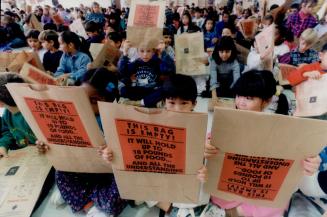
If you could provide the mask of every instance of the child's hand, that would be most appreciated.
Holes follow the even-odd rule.
[[[202,166],[198,171],[197,175],[197,179],[201,181],[203,183],[205,183],[208,179],[208,172],[206,166]]]
[[[4,147],[0,147],[0,159],[3,157],[8,157],[7,149]]]
[[[131,47],[131,42],[129,40],[125,40],[123,44],[123,55],[126,56],[128,55],[128,52]]]
[[[303,169],[303,171],[304,175],[309,176],[311,176],[318,171],[319,168],[322,160],[321,159],[319,155],[318,155],[314,157],[307,158],[301,162]]]
[[[39,140],[38,139],[35,143],[37,149],[39,153],[40,154],[44,154],[48,151],[50,150],[49,144],[48,146],[46,143],[45,143]]]
[[[218,38],[213,38],[212,41],[213,44],[216,44],[218,42]]]
[[[56,81],[59,83],[63,83],[67,80],[70,75],[70,73],[65,73],[67,74],[64,74],[56,78]]]
[[[311,72],[307,72],[303,73],[303,77],[305,77],[317,80],[321,78],[322,76],[319,71],[309,71]]]
[[[210,142],[209,140],[205,146],[204,157],[207,159],[211,158],[215,156],[219,153],[219,149],[214,146],[211,145]]]
[[[100,145],[98,152],[106,162],[110,164],[113,160],[113,153],[112,149],[108,146],[106,145],[102,145],[101,147]]]

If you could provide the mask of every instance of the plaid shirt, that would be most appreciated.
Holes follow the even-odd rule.
[[[295,35],[293,36],[299,37],[304,30],[308,28],[313,28],[318,24],[316,18],[311,15],[310,15],[303,20],[301,18],[299,13],[295,13],[289,17],[288,18],[286,25],[289,30]]]
[[[307,50],[303,53],[299,52],[299,51],[298,47],[297,49],[290,52],[290,56],[291,60],[290,64],[297,66],[300,64],[309,64],[320,61],[319,60],[319,56],[317,51],[312,49],[309,49]]]

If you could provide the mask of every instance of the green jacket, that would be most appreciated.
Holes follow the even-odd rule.
[[[7,109],[6,108],[1,119],[1,130],[0,147],[4,147],[8,150],[9,149],[17,149],[25,147],[29,144],[35,144],[36,138],[29,126],[20,112],[13,114]]]

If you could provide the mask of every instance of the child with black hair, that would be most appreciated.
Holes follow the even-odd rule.
[[[216,46],[210,59],[210,89],[212,92],[212,101],[214,102],[218,101],[217,97],[235,97],[231,89],[235,83],[241,75],[240,66],[236,58],[237,54],[236,47],[232,38],[225,35]]]
[[[87,21],[91,21],[91,20],[97,23],[102,27],[103,27],[105,23],[105,19],[104,14],[103,14],[100,6],[99,3],[95,2],[92,3],[91,13],[86,14],[85,20]]]
[[[18,108],[14,100],[5,85],[8,83],[26,83],[19,75],[10,73],[0,74],[0,101],[1,107],[5,107],[4,112],[1,118],[1,122],[0,151],[0,159],[7,156],[7,152],[11,149],[13,150],[23,148],[31,144],[35,144],[36,138],[34,134],[25,120]]]
[[[106,40],[106,41],[110,43],[110,44],[118,49],[120,49],[122,44],[123,39],[121,34],[117,32],[111,32],[107,35]]]
[[[44,54],[46,53],[46,49],[43,48],[41,42],[39,40],[40,31],[36,30],[33,29],[29,31],[26,36],[27,42],[29,46],[32,50],[33,52],[37,53],[41,62],[43,62]]]
[[[93,21],[88,21],[85,25],[85,30],[87,34],[90,37],[87,40],[88,43],[101,43],[104,38],[104,36],[102,32],[101,33],[101,28],[98,23],[97,23]]]
[[[163,42],[165,45],[165,51],[171,58],[172,59],[174,60],[175,58],[175,51],[173,47],[174,39],[173,35],[170,35],[169,30],[166,28],[164,28],[163,31]]]
[[[97,217],[118,216],[127,204],[126,201],[121,199],[118,190],[113,174],[97,174],[79,173],[56,171],[56,183],[59,190],[53,194],[53,202],[57,205],[61,205],[65,203],[69,204],[73,212],[85,212],[87,217]],[[97,68],[86,72],[81,79],[81,88],[83,88],[89,98],[89,99],[101,129],[101,125],[97,101],[103,101],[112,102],[119,98],[118,91],[118,80],[116,75],[104,68]],[[40,153],[46,153],[50,148],[49,146],[41,141],[37,141],[37,147]],[[99,154],[102,155],[103,149],[107,146],[99,147]]]
[[[60,59],[61,59],[63,53],[59,48],[59,43],[58,38],[59,38],[58,34],[54,31],[50,30],[44,30],[39,36],[39,41],[41,41],[43,48],[47,50],[48,51],[44,54],[43,61],[43,65],[45,70],[52,73],[56,72],[58,67],[60,63]]]
[[[204,44],[205,50],[209,49],[213,49],[214,48],[216,43],[218,42],[218,38],[216,36],[216,32],[214,31],[215,21],[211,18],[207,18],[204,23],[203,28],[204,40]]]
[[[205,19],[202,17],[201,16],[201,9],[197,7],[196,9],[195,7],[195,10],[194,17],[192,21],[195,25],[201,29],[203,28],[204,23]]]
[[[251,70],[246,72],[238,79],[233,88],[234,93],[236,94],[235,103],[236,109],[251,111],[262,112],[269,104],[273,96],[276,92],[276,83],[272,73],[266,70]],[[285,208],[275,208],[252,205],[247,203],[236,201],[227,201],[223,199],[212,196],[207,212],[212,214],[212,216],[242,216],[263,217],[261,216],[278,217],[283,216],[287,204],[285,204]],[[302,166],[304,174],[311,175],[316,172],[320,164],[320,160],[318,156],[310,157],[302,161]],[[211,145],[209,140],[205,147],[205,157],[210,160],[210,158],[218,154],[219,150],[215,147]],[[280,99],[281,107],[285,99]],[[278,109],[282,111],[282,108]]]
[[[178,35],[185,33],[192,33],[201,31],[201,29],[197,26],[193,24],[191,16],[188,12],[187,12],[183,14],[182,19],[182,23],[177,32],[177,36]]]
[[[73,85],[79,81],[87,71],[87,64],[91,63],[91,59],[85,52],[89,53],[88,47],[84,47],[86,43],[82,43],[83,40],[76,34],[70,31],[64,31],[59,37],[59,41],[61,49],[64,52],[60,60],[60,63],[54,75],[60,83],[65,83],[66,81],[68,85]]]
[[[15,22],[14,22],[13,18],[7,15],[2,15],[1,17],[2,25],[4,26],[6,34],[7,34],[6,40],[8,41],[8,47],[11,48],[20,48],[25,46],[26,44],[26,39],[24,34],[19,25]]]

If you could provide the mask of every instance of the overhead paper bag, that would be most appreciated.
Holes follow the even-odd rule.
[[[205,66],[203,62],[204,55],[204,41],[202,32],[198,32],[196,33],[192,33],[175,36],[175,47],[176,67],[176,71],[178,74],[195,75],[201,75],[206,74],[206,70]]]
[[[42,84],[57,85],[57,83],[54,77],[53,77],[41,70],[27,63],[25,63],[22,68],[20,72],[20,75],[25,79],[31,83]]]
[[[85,30],[83,23],[81,19],[76,19],[73,23],[69,25],[69,27],[70,31],[71,31],[84,38],[84,39],[88,39],[88,36]]]
[[[319,116],[325,114],[327,111],[327,94],[326,90],[327,84],[327,75],[323,74],[321,78],[317,80],[311,79],[303,82],[296,86],[296,110],[294,114],[296,116],[308,117],[315,116]]]
[[[110,63],[114,65],[117,65],[120,55],[120,51],[119,50],[108,43],[103,44],[101,43],[91,43],[90,48],[90,52],[93,58],[92,67],[96,68],[106,66]]]
[[[34,14],[32,14],[31,17],[31,21],[32,29],[35,29],[41,32],[43,31],[43,27],[42,25],[38,20]]]
[[[280,72],[278,76],[280,86],[281,85],[289,85],[289,80],[288,82],[287,78],[293,71],[298,69],[298,67],[292,65],[286,64],[279,64]]]
[[[59,25],[64,24],[64,19],[58,14],[53,14],[52,17],[52,19],[56,25]]]
[[[256,32],[257,26],[256,20],[254,19],[243,19],[245,20],[241,20],[240,23],[242,34],[243,34],[245,38],[250,38],[251,40],[254,36]]]
[[[209,179],[205,186],[206,191],[214,196],[225,200],[232,201],[246,202],[254,205],[272,207],[285,208],[297,187],[299,181],[303,175],[303,171],[301,165],[301,161],[306,158],[317,155],[325,146],[327,139],[326,131],[327,129],[327,122],[266,113],[224,109],[216,107],[213,119],[211,144],[220,149],[219,155],[207,161]]]
[[[256,35],[255,39],[258,47],[259,52],[262,57],[267,57],[270,53],[272,57],[273,55],[274,48],[275,34],[275,26],[276,25],[272,24],[270,26],[265,28],[262,32],[257,35]]]
[[[159,0],[155,1],[149,0],[131,0],[131,6],[128,20],[127,29],[127,39],[131,42],[133,46],[138,47],[141,45],[145,45],[149,48],[155,48],[159,45],[159,41],[163,36],[163,31],[165,16],[165,4],[166,4],[165,0]]]
[[[22,51],[18,53],[17,54],[12,62],[9,64],[8,69],[11,72],[19,72],[22,68],[23,66],[26,62],[43,71],[45,70],[41,61],[37,53],[29,51]]]
[[[177,113],[164,110],[157,110],[141,109],[130,106],[109,103],[99,102],[99,107],[105,134],[106,140],[113,150],[114,156],[114,160],[112,163],[115,178],[121,197],[125,199],[142,200],[150,200],[166,202],[197,203],[199,198],[200,182],[196,179],[197,170],[201,168],[203,161],[204,146],[206,136],[207,114],[195,113]]]
[[[97,152],[97,147],[106,143],[104,139],[96,120],[89,100],[83,88],[79,87],[64,87],[29,84],[7,84],[7,87],[24,117],[38,139],[45,142],[50,145],[50,150],[46,154],[50,161],[57,170],[73,172],[96,173],[106,173],[111,171],[111,166],[104,162]]]

